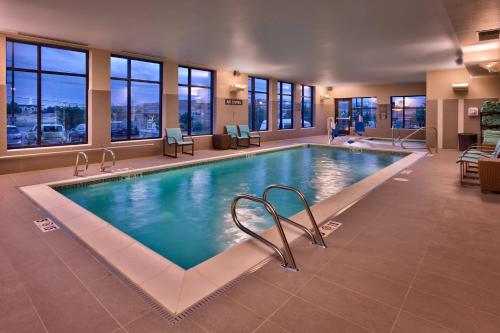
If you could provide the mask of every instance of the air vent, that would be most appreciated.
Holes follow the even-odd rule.
[[[484,41],[491,40],[500,39],[500,29],[495,29],[493,30],[479,31],[478,33],[478,37],[479,41]]]
[[[62,39],[53,38],[45,36],[34,34],[22,32],[18,32],[19,35],[29,37],[40,39],[43,39],[51,41],[69,44],[71,44],[88,47],[88,44],[84,43],[78,42]]]

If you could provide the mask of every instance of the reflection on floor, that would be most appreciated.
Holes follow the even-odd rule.
[[[343,226],[326,238],[329,248],[319,251],[301,239],[292,246],[300,272],[284,271],[274,260],[235,286],[226,293],[213,299],[172,327],[164,320],[132,290],[125,285],[62,230],[42,234],[32,222],[45,216],[16,189],[20,186],[72,177],[72,167],[0,176],[0,319],[0,332],[338,332],[497,332],[500,325],[500,222],[500,194],[482,194],[477,187],[459,187],[458,169],[454,163],[458,151],[443,150],[431,157],[427,157],[412,167],[412,172],[397,177],[409,179],[405,182],[389,180],[351,208],[336,218]],[[117,162],[120,168],[136,168],[180,161],[158,156]],[[295,142],[327,142],[326,136],[266,143],[262,147],[276,146]],[[193,158],[235,153],[231,151],[200,151]],[[88,174],[97,174],[99,165],[91,165]],[[191,156],[184,156],[179,160],[190,160]]]

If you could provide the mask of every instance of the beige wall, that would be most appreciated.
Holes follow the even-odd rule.
[[[390,108],[391,96],[425,95],[426,91],[426,83],[410,83],[408,84],[391,84],[371,85],[349,86],[339,86],[334,88],[333,94],[336,99],[341,98],[366,97],[377,97],[378,108],[377,111],[377,128],[366,128],[366,135],[373,137],[383,137],[387,138],[391,137],[391,115]],[[387,119],[380,119],[380,108],[385,107],[387,111]],[[404,135],[410,131],[402,130],[402,135]],[[414,138],[419,138],[418,136]]]
[[[428,72],[426,77],[427,85],[427,113],[426,115],[428,127],[434,125],[438,130],[439,137],[438,144],[442,148],[456,149],[458,144],[458,137],[457,133],[461,133],[465,132],[478,134],[478,141],[480,136],[480,126],[479,117],[469,117],[467,113],[468,107],[476,107],[480,109],[484,101],[489,100],[498,100],[500,97],[500,77],[483,77],[471,78],[465,68],[461,69],[434,71]],[[457,93],[452,90],[452,83],[468,83],[469,87],[468,91],[463,93]],[[428,142],[434,141],[431,137],[427,137]]]

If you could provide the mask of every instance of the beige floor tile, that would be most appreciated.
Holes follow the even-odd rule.
[[[411,313],[457,331],[475,333],[490,333],[497,332],[500,325],[500,317],[498,317],[471,307],[465,306],[443,298],[437,297],[412,289],[404,306],[404,310]]]
[[[87,286],[94,294],[108,311],[123,325],[128,323],[143,316],[151,311],[151,307],[147,304],[130,288],[117,278],[113,276],[107,276],[105,278],[91,282]]]
[[[390,280],[386,279],[374,274],[356,268],[345,264],[338,264],[333,260],[328,267],[319,272],[318,276],[330,282],[337,284],[342,287],[347,288],[395,307],[399,307],[402,303],[408,287]]]
[[[338,332],[347,333],[365,333],[370,331],[335,315],[322,309],[295,297],[270,318],[271,321],[286,329],[287,331],[300,333],[304,332],[327,333],[334,333]]]
[[[456,331],[446,328],[437,324],[421,318],[415,316],[405,312],[402,312],[399,317],[392,332],[395,333],[451,333]]]
[[[232,288],[226,293],[226,296],[249,308],[257,314],[265,318],[282,305],[291,297],[291,294],[285,292],[262,280],[257,279],[251,276],[249,276]]]
[[[189,318],[209,332],[251,332],[258,327],[261,322],[263,322],[264,318],[257,315],[246,308],[233,301],[229,298],[224,296],[220,296],[210,302],[210,306],[198,308]]]
[[[396,317],[398,312],[398,308],[392,307],[333,284],[317,278],[314,278],[296,295],[328,311],[336,314],[345,319],[376,332],[389,332]]]
[[[427,273],[422,271],[418,273],[417,277],[412,286],[415,289],[465,305],[474,307],[483,311],[491,313],[500,317],[500,293],[496,293],[492,291],[482,289],[480,285],[473,285],[467,284],[446,278],[438,275]]]

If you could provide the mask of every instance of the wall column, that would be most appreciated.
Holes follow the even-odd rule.
[[[464,132],[465,122],[465,114],[464,99],[459,99],[458,102],[458,133],[462,133]]]
[[[443,148],[443,127],[444,129],[443,122],[444,118],[443,107],[443,100],[438,98],[437,103],[437,121],[438,141],[438,148],[441,149]]]
[[[109,147],[111,143],[111,110],[110,81],[110,52],[101,50],[91,49],[90,54],[89,93],[89,107],[88,118],[89,127],[88,132],[89,138],[88,142],[95,147]]]
[[[3,133],[0,136],[0,156],[6,155],[7,149],[7,140],[5,132],[6,127],[7,123],[6,96],[6,38],[4,35],[0,35],[0,133]]]

